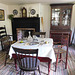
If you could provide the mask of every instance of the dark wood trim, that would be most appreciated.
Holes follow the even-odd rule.
[[[57,4],[50,4],[50,6],[60,6],[64,5],[62,6],[67,5],[65,6],[69,5],[67,6],[71,5],[69,6],[75,5],[72,3],[61,3]]]
[[[38,17],[26,17],[28,18],[24,17],[24,18],[19,17],[17,18],[13,18],[12,23],[12,27],[13,39],[16,40],[17,40],[17,35],[16,28],[35,28],[35,31],[38,32],[40,31],[40,18]]]

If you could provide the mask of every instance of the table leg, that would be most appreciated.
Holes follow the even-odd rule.
[[[66,57],[65,69],[67,69],[67,62],[68,56],[68,52],[67,50]]]
[[[39,57],[37,58],[41,61],[39,62],[48,62],[48,75],[50,75],[50,71],[51,63],[52,60],[50,58],[46,57]]]
[[[17,66],[16,59],[14,57],[15,67],[17,71]]]
[[[50,62],[48,62],[48,75],[50,75]]]

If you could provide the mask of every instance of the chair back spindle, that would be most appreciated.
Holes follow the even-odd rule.
[[[45,39],[46,33],[47,32],[33,32],[32,35],[34,35],[42,37],[44,36]]]
[[[28,71],[30,71],[33,70],[31,71],[36,70],[37,65],[38,53],[38,49],[21,49],[15,48],[13,47],[14,50],[17,56],[18,62],[20,69]]]
[[[0,39],[4,37],[5,36],[7,36],[6,28],[4,24],[4,27],[0,27]]]

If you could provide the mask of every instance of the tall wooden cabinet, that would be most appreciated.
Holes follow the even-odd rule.
[[[50,22],[51,26],[50,33],[50,37],[53,38],[54,42],[56,42],[60,41],[61,36],[62,34],[67,35],[68,33],[69,37],[69,42],[70,44],[71,32],[71,28],[70,30],[71,26],[71,20],[72,12],[72,8],[73,4],[53,4],[49,5],[51,6],[51,21]],[[57,35],[59,35],[59,39],[57,41],[56,36]]]

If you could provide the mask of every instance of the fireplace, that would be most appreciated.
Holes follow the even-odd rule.
[[[28,32],[29,32],[30,30],[31,34],[32,37],[32,33],[35,32],[35,28],[18,28],[16,29],[17,33],[17,40],[20,40],[25,38],[29,36]]]
[[[12,23],[12,28],[13,40],[17,40],[15,41],[19,40],[17,38],[17,30],[16,32],[17,28],[29,28],[33,29],[34,28],[36,32],[40,32],[40,18],[38,17],[29,17],[27,18],[13,18]],[[23,32],[25,30],[20,31]]]

